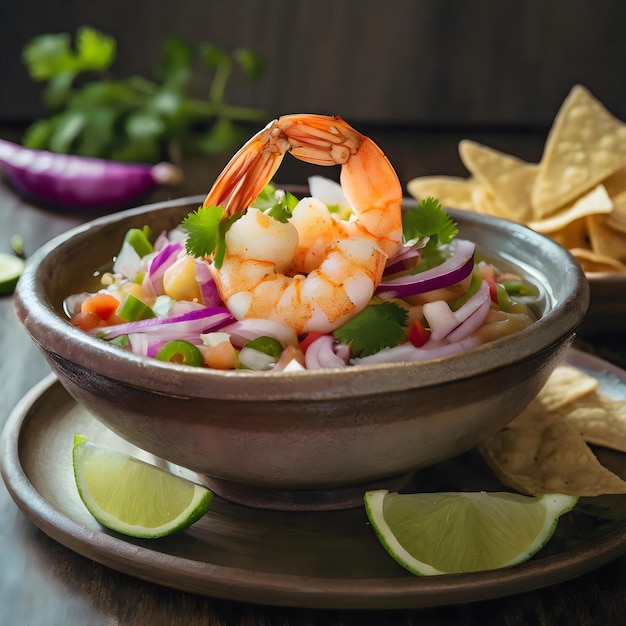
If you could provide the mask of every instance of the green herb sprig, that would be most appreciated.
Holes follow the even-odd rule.
[[[70,35],[66,33],[41,35],[30,40],[23,50],[23,60],[33,80],[47,83],[42,97],[52,116],[34,123],[24,135],[23,144],[28,147],[62,153],[127,161],[156,162],[164,159],[176,162],[185,155],[218,153],[242,144],[248,132],[238,127],[237,123],[260,122],[266,118],[261,110],[230,105],[225,100],[226,85],[238,66],[251,81],[259,78],[264,71],[262,59],[256,52],[241,48],[227,53],[209,41],[192,45],[175,36],[166,37],[162,45],[153,80],[140,76],[118,79],[111,75],[117,49],[115,39],[85,25],[77,30],[73,47]],[[190,92],[201,90],[196,83],[205,72],[210,80],[207,98],[193,97]]]
[[[385,301],[378,301],[374,298],[363,310],[342,326],[335,330],[333,334],[339,341],[350,346],[351,356],[356,357],[374,354],[385,348],[393,347],[401,343],[406,335],[406,327],[408,311],[397,303],[391,300]]]
[[[449,243],[458,233],[458,226],[450,217],[437,198],[429,197],[419,201],[417,206],[403,212],[403,240],[408,245],[421,245],[421,256],[419,265],[415,271],[421,272],[441,264],[444,260],[439,246]]]

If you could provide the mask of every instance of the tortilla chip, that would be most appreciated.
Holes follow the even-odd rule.
[[[626,262],[626,233],[613,228],[606,215],[594,215],[586,217],[586,222],[591,248],[596,253],[607,256],[622,262]]]
[[[599,387],[599,380],[593,376],[587,374],[578,368],[570,365],[559,365],[553,372],[544,386],[538,394],[537,399],[548,412],[562,407],[579,400],[597,391]]]
[[[591,250],[582,248],[574,248],[569,250],[577,260],[586,273],[626,272],[626,264],[605,255],[599,254]]]
[[[587,228],[586,218],[584,217],[573,221],[557,231],[552,232],[548,235],[558,243],[569,250],[576,248],[582,248],[591,249]]]
[[[481,444],[479,449],[484,459],[502,483],[524,494],[560,493],[581,496],[592,496],[626,493],[626,482],[602,465],[585,442],[575,427],[554,412],[547,412],[540,402],[533,402],[513,423]]]
[[[589,443],[620,451],[626,453],[626,400],[615,400],[602,393],[592,393],[571,404],[560,407],[559,412],[566,421],[576,428],[584,440]]]
[[[576,85],[568,95],[558,112],[547,139],[539,170],[531,196],[536,215],[541,218],[549,215],[589,190],[606,178],[623,168],[626,161],[626,125],[615,118],[581,85]]]
[[[610,213],[613,209],[613,203],[606,190],[603,185],[597,185],[594,189],[574,202],[572,205],[560,211],[555,215],[536,221],[529,222],[528,226],[538,232],[549,234],[560,231],[565,227],[576,220],[590,215]]]
[[[472,194],[473,209],[480,213],[506,219],[512,219],[507,209],[500,205],[492,191],[486,186],[476,187]]]
[[[486,185],[492,192],[497,202],[514,221],[524,222],[533,218],[533,210],[531,202],[531,190],[534,184],[538,171],[538,167],[527,163],[522,160],[469,140],[462,140],[459,144],[459,151],[462,162],[478,181]]]
[[[472,198],[472,192],[479,185],[476,181],[459,177],[445,176],[426,176],[413,179],[407,183],[407,190],[411,196],[418,200],[422,200],[428,197],[434,197],[438,199],[444,207],[455,208],[469,210],[473,209]]]

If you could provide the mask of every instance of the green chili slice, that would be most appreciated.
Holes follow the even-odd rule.
[[[150,235],[150,230],[148,226],[144,226],[144,229],[132,228],[126,233],[125,240],[128,243],[132,246],[140,257],[146,256],[154,250],[153,246],[148,239]]]
[[[163,361],[194,366],[203,366],[203,358],[198,348],[190,342],[182,340],[173,340],[166,343],[161,347],[157,353],[156,358]]]
[[[246,343],[244,347],[256,350],[272,357],[277,360],[279,359],[283,351],[282,345],[279,341],[272,337],[266,336],[260,336]]]
[[[154,311],[144,302],[131,294],[127,294],[120,304],[117,310],[117,315],[123,320],[128,322],[138,321],[155,317]]]

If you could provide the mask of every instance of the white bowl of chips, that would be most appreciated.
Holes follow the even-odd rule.
[[[589,281],[591,298],[589,310],[581,328],[581,334],[609,332],[622,328],[626,309],[626,124],[615,118],[582,86],[576,84],[561,106],[548,135],[540,163],[531,163],[469,140],[462,140],[459,145],[460,158],[470,174],[468,178],[445,176],[426,176],[413,179],[407,185],[408,192],[418,200],[428,196],[435,196],[446,206],[497,216],[524,224],[550,237],[568,249],[580,263]]]

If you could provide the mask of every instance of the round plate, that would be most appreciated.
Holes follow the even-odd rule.
[[[186,591],[226,599],[274,605],[323,608],[364,608],[390,609],[430,607],[500,597],[558,583],[598,568],[626,552],[626,499],[620,496],[581,498],[575,511],[561,518],[556,534],[541,552],[523,565],[484,572],[426,577],[415,577],[396,564],[376,540],[363,508],[338,511],[292,512],[262,510],[236,505],[216,496],[208,514],[186,531],[159,540],[142,540],[126,537],[101,527],[88,513],[77,494],[72,473],[71,454],[73,436],[79,432],[94,441],[158,463],[154,458],[115,436],[75,402],[52,375],[33,388],[11,414],[3,432],[0,450],[0,468],[9,492],[28,518],[49,536],[74,551],[114,569],[151,582]],[[475,450],[419,472],[412,482],[412,491],[477,490],[503,490]],[[626,372],[590,355],[571,349],[566,360],[597,376],[608,394],[617,398],[626,398]],[[626,479],[626,454],[596,449],[602,463]],[[186,475],[184,469],[167,466],[170,470]]]

